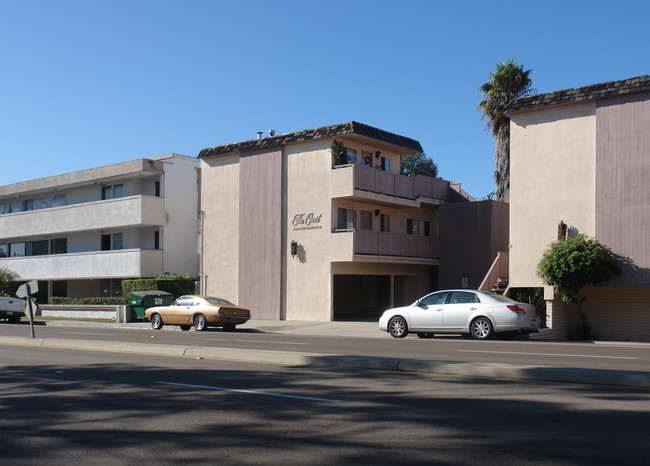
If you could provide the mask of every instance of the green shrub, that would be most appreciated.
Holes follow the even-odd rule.
[[[195,294],[195,280],[187,275],[168,275],[151,279],[122,280],[122,288],[124,299],[129,300],[131,292],[142,291],[164,291],[170,293],[176,298],[182,295],[191,294]]]
[[[82,298],[60,297],[51,297],[49,300],[49,304],[56,305],[124,305],[128,304],[128,300],[123,297],[92,297]]]

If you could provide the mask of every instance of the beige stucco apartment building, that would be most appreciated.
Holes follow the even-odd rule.
[[[601,339],[635,340],[650,341],[650,75],[522,98],[509,107],[511,125],[510,260],[510,288],[540,287],[544,285],[536,275],[536,267],[544,250],[558,237],[558,224],[562,221],[568,225],[570,234],[584,233],[607,245],[617,256],[623,271],[621,276],[610,282],[584,290],[585,301],[583,307],[594,334]],[[575,308],[562,303],[560,297],[547,287],[544,292],[548,300],[547,321],[552,336],[568,338],[578,323]]]
[[[437,287],[440,257],[439,209],[442,204],[472,200],[458,186],[444,180],[423,176],[407,177],[399,174],[401,155],[422,152],[420,142],[355,122],[341,124],[207,148],[201,151],[201,203],[203,212],[202,281],[203,293],[224,297],[252,309],[257,319],[318,320],[376,319],[385,308],[410,302]],[[344,160],[335,160],[331,151],[335,141],[346,146]]]

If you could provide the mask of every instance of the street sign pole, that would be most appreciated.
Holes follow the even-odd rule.
[[[32,307],[31,294],[32,292],[36,293],[39,291],[38,287],[38,283],[35,279],[30,282],[22,285],[18,288],[16,294],[18,297],[25,298],[27,302],[25,311],[29,318],[30,322],[31,338],[34,338],[34,327],[33,323],[34,317],[34,313]]]
[[[32,306],[31,295],[30,296],[31,290],[29,285],[28,283],[26,287],[27,297],[27,302],[28,314],[30,323],[31,337],[33,339],[35,338],[34,331],[34,318]]]

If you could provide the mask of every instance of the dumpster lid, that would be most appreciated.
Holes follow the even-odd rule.
[[[155,290],[151,291],[138,291],[132,292],[129,294],[140,297],[151,296],[171,296],[172,294],[168,292],[158,290]]]

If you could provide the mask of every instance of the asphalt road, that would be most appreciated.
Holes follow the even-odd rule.
[[[160,331],[154,331],[145,324],[136,324],[128,328],[120,328],[112,324],[95,327],[81,326],[63,326],[41,325],[34,326],[36,338],[52,338],[77,340],[118,341],[147,344],[197,346],[211,348],[222,348],[263,351],[267,350],[304,353],[319,353],[351,356],[432,360],[484,364],[512,364],[559,368],[578,368],[587,370],[650,371],[650,344],[619,343],[613,342],[602,344],[571,342],[520,340],[506,342],[497,340],[477,341],[458,336],[438,336],[430,340],[410,336],[404,339],[394,339],[384,332],[376,331],[372,337],[336,336],[327,334],[327,330],[322,330],[320,335],[295,335],[266,330],[264,326],[256,327],[253,321],[233,332],[226,332],[220,329],[210,329],[204,332],[182,332],[176,327],[167,327]],[[29,324],[22,325],[0,324],[0,336],[29,336]]]
[[[650,451],[647,434],[650,423],[650,391],[600,386],[471,378],[412,373],[248,363],[183,357],[168,357],[17,346],[0,347],[0,431],[3,441],[0,463],[10,465],[46,463],[52,465],[87,464],[378,464],[436,464],[459,465],[492,464],[646,464]]]

